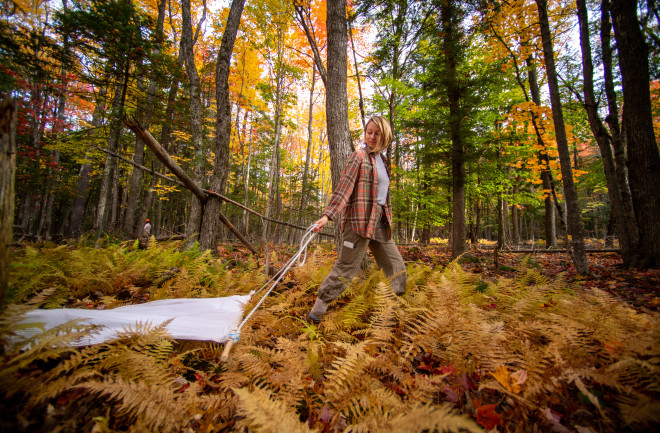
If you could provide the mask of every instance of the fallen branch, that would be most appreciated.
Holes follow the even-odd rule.
[[[204,205],[209,195],[188,176],[182,168],[174,161],[166,151],[147,130],[143,129],[137,121],[124,118],[123,120],[127,127],[137,135],[152,151],[165,166],[169,168],[200,201]],[[218,211],[218,217],[225,226],[244,244],[255,254],[260,254],[249,242],[231,223],[221,211]]]
[[[215,196],[225,201],[241,208],[254,215],[274,223],[306,231],[308,227],[305,227],[282,221],[270,218],[242,204],[211,190],[202,189],[200,188],[203,193]],[[155,171],[108,150],[95,146],[94,147],[98,150],[106,153],[134,166],[139,169],[162,179],[173,183],[185,188],[188,187],[182,182]],[[334,238],[336,235],[321,232],[317,234],[320,235]]]

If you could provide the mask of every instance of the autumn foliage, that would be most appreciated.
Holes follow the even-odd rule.
[[[582,280],[566,269],[553,276],[544,275],[535,259],[506,257],[498,276],[490,272],[489,256],[440,265],[449,255],[441,250],[404,250],[409,275],[406,295],[396,298],[381,272],[372,267],[349,285],[319,326],[304,320],[333,258],[328,249],[319,245],[303,267],[294,269],[245,326],[227,364],[220,363],[221,344],[171,340],[161,324],[143,324],[108,343],[75,349],[68,344],[91,329],[75,322],[31,339],[31,346],[8,339],[22,311],[47,302],[95,309],[166,297],[217,296],[249,292],[264,281],[241,249],[223,249],[220,260],[194,251],[177,253],[176,244],[154,244],[144,252],[127,245],[111,245],[99,251],[80,245],[22,250],[12,269],[13,296],[31,300],[25,305],[15,304],[2,318],[2,386],[3,428],[14,431],[136,431],[235,431],[246,427],[251,431],[484,431],[565,431],[594,432],[646,431],[657,423],[658,303],[627,304],[596,280]],[[281,250],[272,260],[290,255],[292,250]],[[658,282],[659,274],[642,279]],[[605,263],[594,274],[607,272]],[[46,275],[41,270],[46,264],[52,270]],[[96,281],[93,291],[86,282]],[[78,262],[81,253],[89,260]],[[486,273],[473,273],[481,266]],[[24,291],[32,286],[38,293]]]

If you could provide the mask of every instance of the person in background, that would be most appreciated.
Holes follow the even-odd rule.
[[[372,116],[365,126],[364,138],[365,146],[357,150],[349,157],[339,183],[333,193],[322,217],[316,223],[315,232],[319,232],[329,221],[335,221],[344,209],[341,225],[342,235],[342,246],[332,270],[320,285],[316,302],[307,316],[313,321],[318,323],[327,311],[329,303],[338,297],[345,289],[347,283],[357,274],[368,246],[374,256],[377,264],[391,280],[392,288],[397,295],[404,295],[406,283],[406,270],[401,254],[392,239],[392,216],[389,192],[389,175],[385,158],[382,153],[390,144],[392,140],[391,126],[383,116]]]
[[[139,239],[139,244],[141,248],[146,248],[148,245],[152,226],[150,222],[150,219],[147,218],[144,226],[140,234]]]
[[[148,238],[150,236],[151,226],[150,219],[147,218],[144,226],[142,231],[142,235]]]

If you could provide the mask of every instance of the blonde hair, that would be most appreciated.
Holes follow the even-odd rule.
[[[380,116],[372,116],[365,124],[365,131],[369,123],[372,122],[378,127],[381,133],[379,144],[371,151],[376,153],[380,152],[388,148],[392,141],[393,137],[391,127],[389,123],[384,117]]]

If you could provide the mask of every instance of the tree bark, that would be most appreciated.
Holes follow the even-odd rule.
[[[312,70],[312,74],[309,101],[308,122],[307,129],[308,135],[304,169],[303,173],[301,195],[298,223],[304,225],[304,214],[307,204],[307,198],[308,180],[312,146],[313,140],[313,119],[314,95],[316,76],[316,69],[313,65]]]
[[[137,236],[143,227],[141,220],[136,225],[135,216],[141,194],[142,173],[141,170],[133,170],[131,175],[125,215],[123,219],[123,229],[124,233],[132,237]],[[141,113],[141,122],[147,130],[149,127],[154,107],[154,102],[156,95],[156,79],[151,79],[146,90],[146,103],[141,104],[142,98],[139,98],[138,105],[138,113]],[[156,31],[160,33],[163,31],[165,14],[165,7],[168,0],[160,0],[158,4],[158,16],[157,20]],[[135,145],[134,161],[139,164],[142,164],[144,159],[144,143],[140,140],[136,138],[134,145]],[[141,76],[137,86],[144,90],[144,78]],[[154,52],[157,55],[159,51]]]
[[[214,151],[215,155],[214,166],[210,184],[210,190],[223,194],[226,186],[229,169],[229,145],[231,137],[231,114],[229,98],[229,77],[231,56],[233,50],[244,5],[244,0],[233,0],[222,39],[217,61],[215,78],[217,111],[216,116],[216,131]],[[215,250],[220,235],[221,221],[218,221],[217,215],[222,215],[221,208],[221,201],[215,197],[211,197],[205,206],[204,215],[200,238],[200,246],[205,249]]]
[[[265,213],[268,218],[279,218],[279,205],[281,201],[280,190],[280,147],[282,118],[283,96],[282,97],[284,76],[283,63],[282,29],[278,28],[276,72],[275,121],[275,133],[272,154],[269,169],[269,187]],[[279,238],[277,235],[273,236],[270,223],[266,223],[265,235],[267,240],[271,240],[278,244]]]
[[[455,6],[449,1],[443,3],[441,11],[442,31],[442,48],[446,61],[445,82],[449,104],[449,124],[452,147],[452,223],[451,242],[452,257],[456,258],[467,251],[466,238],[465,193],[465,153],[463,135],[461,130],[463,113],[460,103],[461,96],[457,74],[457,46],[459,37],[456,25],[456,13]]]
[[[76,184],[76,193],[73,201],[71,217],[67,234],[74,236],[80,236],[83,232],[83,219],[85,212],[85,205],[87,200],[90,178],[91,167],[91,162],[85,161],[80,167]],[[97,133],[96,129],[101,125],[106,103],[106,97],[107,89],[104,87],[99,90],[97,101],[93,115],[91,125],[94,131],[93,134]],[[85,159],[91,158],[91,146],[87,147]]]
[[[127,59],[122,80],[118,80],[116,87],[115,87],[109,133],[107,143],[108,150],[116,153],[118,148],[121,129],[121,121],[125,97],[128,85],[128,72],[129,64]],[[115,158],[111,156],[107,156],[105,162],[99,196],[95,226],[96,233],[99,238],[105,227],[109,213],[108,205],[116,163]],[[119,74],[117,78],[122,77]]]
[[[598,109],[593,87],[593,67],[589,34],[589,27],[586,0],[577,0],[577,8],[580,33],[580,43],[582,54],[582,65],[583,75],[584,103],[590,127],[599,148],[603,165],[610,202],[612,215],[615,221],[615,225],[620,245],[620,250],[624,265],[629,265],[631,258],[631,247],[621,194],[610,144],[610,138],[598,114]]]
[[[535,0],[538,8],[544,56],[548,80],[555,132],[557,143],[567,208],[567,221],[568,231],[571,237],[572,256],[576,271],[579,275],[584,275],[589,272],[585,249],[582,225],[580,219],[577,190],[574,182],[570,154],[563,116],[555,65],[553,48],[547,10],[547,0]]]
[[[656,139],[654,134],[649,85],[650,81],[648,58],[648,48],[637,17],[637,2],[633,0],[616,0],[612,2],[611,11],[616,40],[618,49],[623,91],[623,129],[626,134],[629,182],[639,233],[639,242],[632,266],[660,268],[660,225],[657,218],[660,213],[660,156]]]
[[[11,245],[13,241],[13,228],[15,199],[14,194],[15,189],[16,151],[16,105],[14,101],[5,99],[0,102],[0,311],[4,309],[7,299],[8,281]]]
[[[556,235],[556,224],[555,211],[552,192],[553,188],[552,181],[552,174],[550,170],[548,153],[537,123],[536,113],[532,112],[532,120],[537,138],[537,143],[541,149],[538,153],[538,158],[541,168],[541,176],[544,199],[544,229],[545,243],[547,248],[553,248],[557,246]],[[528,69],[528,81],[530,89],[531,99],[537,106],[541,106],[541,102],[540,91],[538,85],[536,70],[531,57],[527,57],[526,61]]]
[[[326,20],[328,39],[327,49],[328,59],[326,94],[326,113],[332,185],[333,191],[337,186],[352,149],[348,119],[347,70],[347,41],[346,0],[336,0],[327,3],[327,16]],[[339,220],[336,224],[337,246],[341,241]]]
[[[625,150],[620,129],[618,103],[614,83],[612,60],[611,32],[612,28],[610,17],[609,0],[602,0],[601,7],[601,41],[604,84],[609,113],[605,119],[609,127],[614,155],[617,179],[621,196],[629,240],[631,246],[636,246],[639,241],[639,234],[634,212],[633,204],[628,183],[628,175],[626,165]]]
[[[193,178],[196,184],[201,185],[203,166],[205,161],[203,145],[202,120],[202,111],[199,75],[195,65],[194,56],[194,44],[191,13],[191,0],[182,0],[181,6],[182,12],[182,28],[180,48],[189,82],[190,126],[192,141],[191,145],[195,152]],[[194,243],[198,238],[201,226],[203,209],[203,204],[194,195],[191,199],[190,211],[185,232],[188,243]]]

